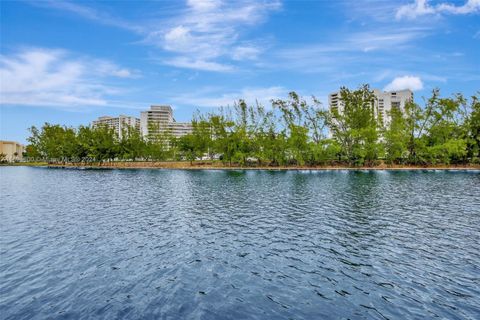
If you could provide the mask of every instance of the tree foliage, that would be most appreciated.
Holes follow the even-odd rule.
[[[441,98],[439,90],[434,90],[423,107],[413,102],[407,103],[403,109],[393,108],[388,115],[388,124],[383,127],[383,119],[378,119],[375,107],[375,96],[367,84],[355,90],[341,88],[340,95],[342,103],[340,108],[328,110],[314,97],[308,100],[291,91],[287,99],[275,99],[268,108],[260,104],[250,105],[240,99],[233,108],[222,108],[215,112],[194,115],[192,122],[193,132],[178,138],[167,130],[160,130],[152,123],[147,138],[133,128],[126,128],[119,137],[112,128],[83,126],[73,128],[45,123],[41,128],[31,127],[26,154],[30,158],[38,158],[61,162],[100,162],[118,160],[187,160],[191,162],[195,160],[218,159],[227,165],[311,165],[347,164],[353,166],[376,165],[380,160],[393,164],[437,164],[478,163],[480,150],[480,103],[478,95],[468,99],[459,94],[449,98]]]

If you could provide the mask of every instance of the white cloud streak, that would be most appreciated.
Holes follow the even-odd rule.
[[[172,101],[178,104],[183,104],[198,107],[224,107],[231,106],[240,99],[244,99],[247,103],[252,104],[258,102],[266,106],[269,106],[272,99],[285,98],[289,92],[284,88],[279,86],[273,86],[264,88],[254,87],[248,87],[236,92],[222,93],[216,93],[211,90],[201,91],[192,94],[180,95],[173,99]]]
[[[209,61],[201,59],[197,59],[193,57],[185,56],[180,56],[169,59],[162,60],[167,64],[175,67],[207,71],[220,72],[229,72],[234,70],[233,66],[226,64],[218,63],[213,61]]]
[[[0,104],[7,105],[48,106],[54,107],[69,108],[83,106],[109,106],[108,96],[118,94],[120,90],[105,84],[105,79],[122,78],[128,78],[136,76],[136,72],[118,66],[110,61],[88,58],[75,58],[66,50],[52,49],[31,48],[8,56],[0,55]]]
[[[55,1],[47,0],[45,1],[31,1],[30,3],[35,6],[49,8],[63,11],[72,13],[83,18],[97,22],[101,24],[124,29],[135,32],[140,33],[144,32],[143,26],[112,16],[106,12],[102,11],[96,10],[92,8],[75,3],[67,1]]]
[[[355,32],[343,37],[336,37],[332,40],[325,40],[323,43],[298,45],[294,47],[281,49],[276,50],[271,60],[265,64],[271,68],[295,70],[304,73],[328,73],[330,78],[334,77],[339,74],[341,70],[354,70],[350,67],[354,65],[357,71],[359,65],[364,66],[369,65],[372,67],[381,62],[384,57],[390,57],[397,54],[406,48],[409,48],[417,40],[427,35],[429,30],[422,27],[410,27],[408,28],[384,28],[381,30],[373,30],[366,32]],[[381,53],[382,57],[373,59],[377,53]],[[350,75],[355,72],[347,71]]]
[[[480,0],[468,0],[464,5],[458,6],[446,3],[442,3],[434,6],[433,5],[429,5],[428,0],[415,0],[415,2],[401,6],[396,12],[396,20],[405,19],[414,19],[420,17],[420,16],[431,15],[446,13],[459,15],[480,13]]]

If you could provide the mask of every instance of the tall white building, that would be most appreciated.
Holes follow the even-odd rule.
[[[403,112],[405,111],[405,106],[408,101],[413,101],[413,92],[409,89],[397,91],[382,91],[378,89],[372,89],[375,96],[374,104],[374,108],[375,116],[382,119],[383,126],[388,126],[391,121],[390,111],[395,108],[397,108]],[[334,92],[329,95],[329,106],[331,110],[337,109],[339,113],[343,112],[344,108],[344,103],[341,99],[341,95],[340,92]]]
[[[376,97],[376,106],[375,111],[377,112],[377,116],[380,115],[383,120],[383,125],[387,126],[391,123],[391,118],[390,113],[392,109],[399,109],[403,114],[405,111],[405,106],[407,102],[413,101],[413,92],[409,89],[397,91],[382,91],[377,89],[373,89],[374,93]]]
[[[158,133],[163,133],[167,132],[178,138],[192,132],[192,126],[191,122],[176,122],[173,116],[173,111],[171,106],[165,105],[152,105],[149,110],[141,112],[140,123],[141,132],[144,137],[147,137],[153,134]]]
[[[107,126],[114,129],[118,136],[118,137],[122,137],[122,132],[130,128],[134,128],[136,130],[140,130],[140,119],[129,116],[121,115],[117,117],[103,116],[92,122],[92,127]]]

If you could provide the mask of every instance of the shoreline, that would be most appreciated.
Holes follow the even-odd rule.
[[[85,163],[75,163],[57,164],[44,162],[3,164],[1,166],[19,166],[42,167],[64,169],[160,169],[183,170],[256,170],[279,171],[295,171],[308,170],[313,171],[364,170],[389,170],[393,171],[426,170],[480,170],[480,165],[431,165],[427,166],[409,165],[389,165],[383,164],[376,166],[366,166],[356,167],[339,165],[317,166],[242,166],[234,165],[230,166],[219,163],[201,162],[195,162],[191,164],[188,162],[147,162],[140,161],[136,162],[114,162],[83,164]]]

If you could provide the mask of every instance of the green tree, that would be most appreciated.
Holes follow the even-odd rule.
[[[210,125],[211,123],[213,142],[213,148],[216,153],[221,155],[221,159],[224,163],[228,162],[231,166],[233,159],[233,157],[237,151],[238,147],[238,142],[236,138],[233,134],[234,132],[234,127],[235,123],[226,115],[223,112],[217,115],[212,113],[209,117]]]
[[[387,162],[397,164],[405,163],[408,158],[408,146],[410,137],[406,119],[403,114],[402,110],[397,108],[393,108],[390,112],[390,116],[391,120],[387,128],[384,132],[384,140],[385,144],[386,158]]]
[[[467,117],[465,124],[466,124],[466,131],[467,151],[467,155],[470,160],[475,163],[480,163],[480,100],[478,96],[480,93],[479,93],[471,98],[470,113]]]
[[[213,155],[212,127],[209,121],[205,117],[201,115],[197,115],[192,122],[192,128],[193,142],[195,146],[195,152],[200,156],[207,155],[211,159]]]
[[[183,156],[186,160],[190,161],[191,166],[192,165],[197,156],[197,151],[198,149],[195,143],[195,136],[192,134],[188,134],[179,138],[178,145],[179,145],[179,149]]]
[[[24,157],[30,160],[37,160],[42,158],[42,157],[38,149],[35,145],[30,144],[26,146],[25,151]]]
[[[134,161],[140,158],[145,157],[147,147],[142,135],[139,130],[134,127],[126,126],[122,131],[121,139],[120,137],[119,142],[119,156],[124,159],[128,159]]]
[[[119,150],[117,140],[117,136],[114,129],[107,126],[100,126],[93,128],[91,137],[92,139],[92,144],[90,147],[91,156],[97,161],[101,163],[105,161],[111,161],[115,159],[119,154]]]
[[[358,165],[369,164],[376,160],[381,152],[381,146],[378,140],[379,136],[378,126],[378,122],[375,116],[375,96],[367,84],[354,91],[345,88],[341,88],[340,95],[342,106],[338,109],[332,109],[326,120],[334,139],[340,144],[343,154],[350,165]]]
[[[149,124],[149,133],[146,138],[145,145],[145,153],[147,158],[154,160],[158,160],[163,161],[168,159],[175,158],[176,142],[171,132],[160,126],[160,124],[154,122]]]
[[[465,99],[461,95],[457,95],[452,98],[441,98],[439,89],[432,90],[432,95],[426,102],[426,106],[422,109],[418,105],[411,103],[406,106],[406,117],[410,135],[409,144],[410,158],[410,162],[416,164],[430,164],[458,162],[463,161],[467,154],[467,144],[465,124],[467,115],[461,111],[461,106],[465,103]]]

